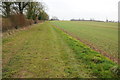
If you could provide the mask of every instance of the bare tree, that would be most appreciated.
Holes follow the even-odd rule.
[[[17,8],[13,8],[17,10],[18,10],[20,14],[23,14],[24,9],[25,9],[29,2],[15,2],[16,6],[15,7]]]
[[[12,2],[2,2],[2,4],[0,6],[2,8],[0,8],[2,12],[3,16],[8,17],[10,16],[11,12],[11,5],[14,3]]]

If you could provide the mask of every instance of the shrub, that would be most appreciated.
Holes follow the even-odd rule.
[[[12,29],[18,29],[20,27],[29,26],[27,25],[31,25],[35,22],[31,19],[26,19],[24,15],[22,14],[14,14],[16,15],[12,15],[8,18],[2,18],[2,23],[1,21],[2,25],[2,31],[6,31]]]
[[[12,24],[10,19],[8,18],[2,18],[2,31],[5,31],[12,28]]]
[[[11,21],[13,26],[16,27],[17,26],[21,27],[25,26],[26,22],[26,19],[24,15],[22,14],[14,14],[16,15],[11,15],[10,18]]]
[[[31,25],[35,22],[31,19],[26,19],[26,26]]]

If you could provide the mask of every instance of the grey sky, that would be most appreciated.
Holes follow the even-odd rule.
[[[64,20],[62,19],[67,20],[74,18],[77,19],[79,18],[82,19],[82,18],[87,19],[94,18],[92,19],[102,20],[106,20],[106,18],[110,20],[116,20],[117,22],[118,18],[118,3],[120,0],[38,0],[43,2],[47,5],[48,9],[47,11],[50,16],[50,17],[55,16],[57,16],[59,19]]]

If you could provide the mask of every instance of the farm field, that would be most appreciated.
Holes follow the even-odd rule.
[[[68,32],[69,32],[83,40],[83,41],[88,43],[96,48],[105,52],[111,55],[112,57],[117,58],[118,56],[118,24],[116,23],[112,23],[108,22],[110,23],[101,22],[85,21],[56,21],[52,22],[52,23]]]
[[[110,78],[117,77],[114,71],[115,67],[116,69],[117,64],[116,64],[106,57],[95,51],[90,48],[86,45],[72,37],[64,33],[64,32],[52,25],[53,23],[49,22],[45,22],[41,24],[36,24],[25,30],[19,31],[13,34],[6,37],[3,36],[3,41],[2,39],[3,45],[2,57],[3,65],[2,70],[3,72],[2,77],[5,78],[53,78]],[[75,24],[71,22],[66,23],[66,22],[60,22],[59,27],[63,23],[64,23],[65,30],[66,29],[68,28],[66,26],[70,24]],[[56,24],[58,24],[58,22],[53,22]],[[73,28],[73,32],[74,30],[76,28]]]

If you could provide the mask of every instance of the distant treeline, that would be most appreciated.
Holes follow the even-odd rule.
[[[46,6],[44,5],[42,4],[44,3],[38,2],[2,2],[2,4],[0,4],[0,9],[2,12],[2,30],[4,31],[14,28],[18,29],[16,28],[25,26],[30,25],[31,25],[31,24],[39,22],[39,20],[43,20],[41,21],[48,20],[49,18],[49,17],[45,10],[46,10]]]
[[[59,19],[55,16],[54,16],[49,20],[54,21],[59,21]]]
[[[116,22],[114,21],[105,20],[107,21],[96,20],[90,19],[91,20],[79,19],[72,19],[69,21],[89,21],[102,22]]]

